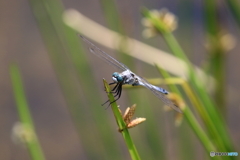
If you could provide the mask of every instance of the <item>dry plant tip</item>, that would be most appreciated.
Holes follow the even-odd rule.
[[[120,129],[119,127],[118,131],[121,132],[125,129],[133,128],[134,127],[146,120],[146,118],[137,118],[133,120],[131,120],[135,112],[136,108],[136,104],[132,105],[132,106],[127,108],[123,116],[122,116],[124,121],[126,124],[126,128]],[[120,112],[121,114],[121,111]]]

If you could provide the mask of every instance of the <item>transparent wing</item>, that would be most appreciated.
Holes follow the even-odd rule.
[[[143,86],[147,88],[151,91],[152,91],[153,94],[164,102],[165,104],[178,112],[182,113],[182,112],[179,107],[166,97],[165,94],[157,90],[152,86],[154,85],[149,84],[146,80],[138,76],[137,77],[142,84],[143,82]]]
[[[88,44],[89,48],[89,49],[92,53],[100,58],[109,64],[117,68],[118,69],[123,70],[121,71],[129,70],[128,67],[118,61],[100,49],[84,37],[80,35],[79,35],[82,39],[82,40]]]

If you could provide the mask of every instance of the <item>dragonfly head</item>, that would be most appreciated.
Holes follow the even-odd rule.
[[[112,74],[112,78],[114,82],[119,82],[123,81],[123,77],[117,72],[115,72]]]

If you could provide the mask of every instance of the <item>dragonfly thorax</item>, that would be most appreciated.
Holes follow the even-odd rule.
[[[138,80],[133,73],[128,70],[127,70],[121,73],[115,72],[112,74],[112,78],[114,82],[119,83],[117,82],[122,82],[123,86],[125,84],[129,84],[134,86],[139,85],[141,84],[138,82]]]

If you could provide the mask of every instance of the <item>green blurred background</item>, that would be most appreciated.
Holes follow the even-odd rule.
[[[33,159],[26,146],[14,139],[13,127],[21,120],[14,95],[9,68],[13,63],[17,66],[20,72],[27,102],[32,118],[37,136],[45,159],[71,160],[84,159],[92,160],[113,159],[131,159],[121,135],[117,131],[117,126],[111,109],[106,109],[100,105],[107,99],[101,78],[106,78],[110,83],[112,74],[115,70],[93,55],[82,45],[76,31],[64,25],[62,18],[63,11],[67,9],[74,9],[96,22],[112,30],[116,31],[165,51],[172,52],[160,36],[149,39],[142,38],[142,32],[144,28],[141,23],[142,16],[141,7],[152,9],[166,8],[178,17],[178,28],[174,31],[174,35],[193,64],[202,68],[209,68],[204,71],[215,77],[212,70],[220,70],[223,79],[217,79],[223,87],[219,87],[217,91],[212,96],[215,101],[216,107],[222,115],[234,147],[233,153],[240,150],[240,127],[239,123],[240,111],[240,84],[239,64],[240,57],[239,52],[240,32],[238,15],[227,1],[210,4],[206,1],[191,0],[172,1],[112,1],[108,0],[94,1],[72,0],[54,1],[40,0],[18,1],[0,1],[0,47],[1,51],[0,58],[1,93],[0,110],[0,159],[7,160],[27,160]],[[130,130],[131,135],[141,158],[146,159],[210,159],[209,153],[205,151],[201,143],[184,119],[179,128],[174,125],[176,113],[163,111],[162,103],[143,87],[135,89],[124,89],[122,98],[118,102],[122,110],[135,103],[137,104],[136,117],[144,117],[148,120],[141,125]],[[211,8],[210,13],[205,10],[212,5],[215,5],[219,28],[225,33],[231,34],[235,40],[234,48],[223,53],[221,64],[220,68],[210,68],[213,56],[206,50],[207,32],[214,35],[215,30],[208,26],[207,17],[211,17]],[[159,78],[160,76],[155,67],[142,62],[131,57],[106,48],[94,42],[98,46],[103,50],[119,59],[140,75],[149,78]],[[219,150],[215,150],[219,152],[226,152]],[[186,95],[185,100],[189,101]]]

